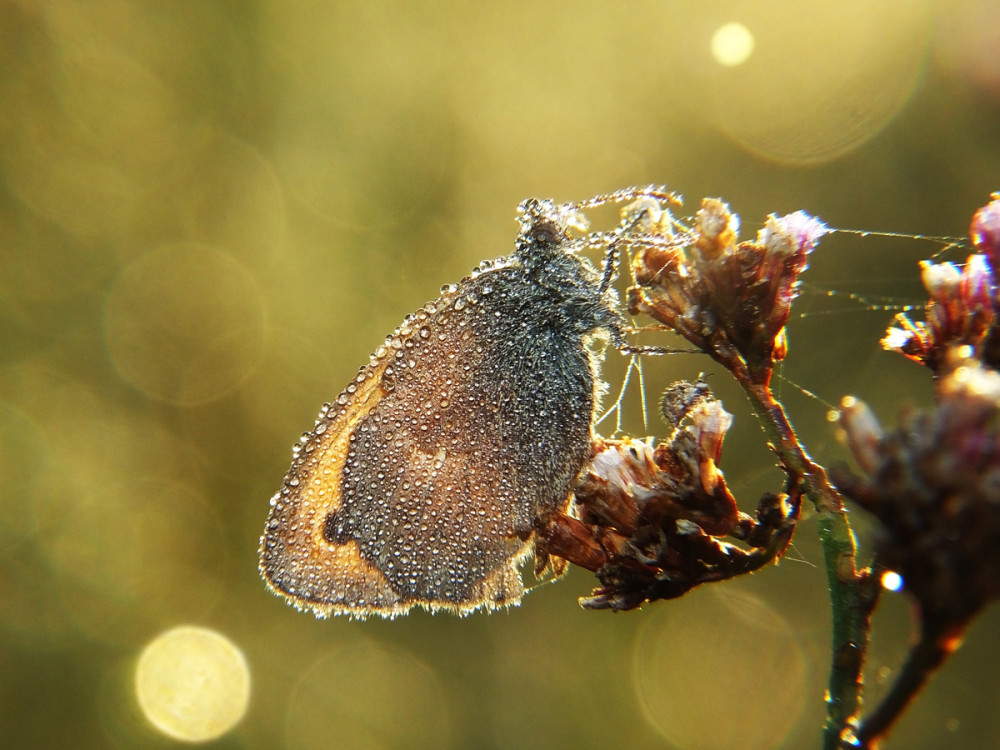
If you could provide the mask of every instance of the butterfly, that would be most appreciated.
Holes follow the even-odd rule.
[[[612,282],[618,255],[612,234],[574,238],[573,230],[581,229],[583,208],[632,199],[675,200],[662,188],[627,189],[574,204],[532,199],[519,205],[519,231],[512,254],[480,264],[479,268],[404,320],[335,400],[323,406],[313,427],[294,447],[292,464],[274,497],[260,546],[260,571],[272,590],[321,617],[334,615],[395,617],[415,607],[463,613],[517,604],[525,592],[518,566],[535,552],[535,530],[546,517],[566,510],[572,500],[571,487],[589,455],[601,382],[592,339],[601,338],[626,351],[626,326]],[[608,247],[601,273],[577,251],[590,243]]]

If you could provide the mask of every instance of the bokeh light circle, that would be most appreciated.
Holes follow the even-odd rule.
[[[123,271],[106,299],[104,321],[105,337],[109,352],[122,377],[153,398],[184,406],[203,404],[222,397],[240,385],[254,370],[262,353],[264,334],[264,308],[256,283],[243,266],[231,256],[211,248],[193,243],[161,247],[140,257]]]
[[[908,101],[923,70],[930,32],[925,0],[912,0],[881,6],[857,1],[827,5],[817,4],[791,12],[787,4],[762,3],[753,5],[755,23],[746,22],[756,41],[753,64],[718,69],[714,87],[715,117],[722,130],[750,151],[776,161],[805,165],[828,161],[853,150],[880,132]]]
[[[143,714],[159,731],[174,739],[191,742],[202,742],[217,738],[229,731],[238,723],[246,711],[250,692],[249,668],[241,651],[227,638],[212,630],[191,626],[181,626],[163,633],[146,646],[139,658],[135,675],[135,689]]]
[[[664,31],[671,43],[664,46],[669,85],[675,106],[723,133],[747,151],[770,161],[799,166],[823,164],[853,151],[879,134],[902,110],[923,78],[933,30],[929,0],[905,0],[891,4],[875,4],[854,0],[839,3],[789,4],[783,0],[760,0],[720,5],[682,1],[671,4],[669,16],[664,16]]]
[[[711,50],[713,56],[719,64],[731,67],[745,63],[750,57],[753,51],[755,42],[752,34],[746,26],[737,22],[729,22],[719,27],[713,35],[711,41]]]
[[[635,642],[632,684],[647,721],[671,744],[682,750],[768,750],[779,747],[795,727],[807,705],[815,698],[807,688],[807,668],[803,649],[788,623],[762,600],[744,593],[699,593],[668,604],[642,628]]]

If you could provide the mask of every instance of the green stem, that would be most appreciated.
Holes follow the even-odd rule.
[[[863,590],[865,576],[859,573],[856,564],[856,542],[840,495],[831,485],[824,469],[811,460],[798,440],[781,404],[776,401],[766,385],[744,381],[742,385],[749,398],[751,406],[774,449],[783,463],[804,478],[805,494],[819,511],[819,535],[823,550],[832,609],[832,659],[827,702],[827,718],[824,730],[823,750],[836,750],[840,745],[840,735],[860,709],[862,685],[861,673],[869,642],[870,618],[873,603]]]

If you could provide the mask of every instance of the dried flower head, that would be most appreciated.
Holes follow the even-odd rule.
[[[654,447],[650,442],[631,439],[596,441],[592,458],[576,485],[575,517],[557,514],[539,534],[544,541],[543,551],[595,572],[601,585],[580,603],[591,609],[629,610],[651,600],[674,598],[702,583],[721,580],[758,569],[781,554],[789,543],[799,508],[799,492],[766,495],[758,505],[756,519],[740,512],[718,466],[724,436],[733,419],[703,384],[679,383],[670,388],[663,399],[678,422],[670,439]]]
[[[982,252],[970,255],[963,268],[949,262],[941,263],[921,261],[922,280],[930,298],[925,308],[925,321],[913,321],[904,313],[897,315],[882,341],[883,348],[898,352],[928,367],[937,375],[947,366],[948,352],[957,347],[969,346],[985,364],[996,369],[1000,366],[1000,331],[998,327],[998,284],[996,263],[1000,260],[1000,200],[995,193],[993,202],[976,211],[969,231],[973,244]]]
[[[786,356],[785,329],[801,272],[807,267],[807,256],[827,229],[820,221],[800,211],[783,217],[769,216],[756,241],[738,243],[739,219],[723,201],[704,199],[693,229],[677,232],[662,223],[650,225],[647,232],[627,239],[636,251],[632,269],[637,285],[630,290],[629,304],[632,314],[645,313],[676,331],[731,370],[739,378],[766,386],[775,362]]]
[[[981,347],[995,319],[995,302],[996,288],[991,267],[984,254],[970,255],[963,269],[950,262],[940,263],[921,261],[922,280],[931,298],[925,308],[925,322],[913,321],[903,312],[897,315],[882,342],[884,348],[898,352],[930,368],[935,374],[939,375],[949,349],[959,346]]]
[[[986,602],[1000,594],[1000,373],[980,365],[976,360],[951,357],[940,383],[936,409],[904,413],[897,428],[884,432],[866,405],[849,397],[843,402],[841,422],[847,442],[863,471],[861,477],[841,468],[833,476],[841,492],[877,517],[881,529],[876,550],[881,563],[899,573],[918,604],[925,633],[957,635]]]

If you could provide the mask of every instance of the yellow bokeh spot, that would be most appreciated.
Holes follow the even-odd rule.
[[[201,742],[217,738],[233,728],[245,713],[249,699],[250,681],[248,666],[242,653],[230,640],[215,631],[191,626],[181,626],[163,633],[147,645],[140,656],[135,674],[135,687],[139,703],[144,715],[162,733],[174,739],[191,742]]]
[[[737,22],[731,22],[723,25],[716,30],[711,41],[711,52],[714,59],[722,65],[731,67],[740,65],[747,61],[753,52],[755,44],[754,37],[747,27]]]

